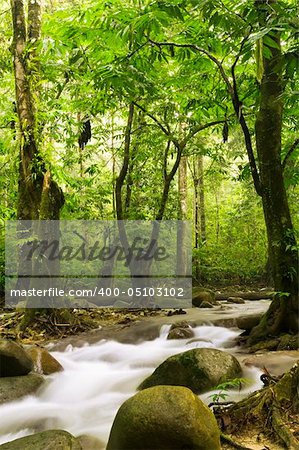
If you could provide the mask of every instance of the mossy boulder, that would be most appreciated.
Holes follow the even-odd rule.
[[[220,433],[214,415],[206,405],[189,389],[176,386],[157,386],[145,390],[138,393],[124,402],[118,411],[113,423],[108,443],[106,450],[180,450],[184,449],[201,450],[220,450]]]
[[[188,339],[194,337],[194,332],[192,328],[188,322],[186,321],[183,321],[172,324],[170,330],[168,334],[167,339],[171,340],[172,339]]]
[[[1,339],[0,342],[0,377],[10,377],[26,375],[33,370],[33,361],[23,348],[19,345],[13,341]]]
[[[194,335],[194,333],[192,329],[190,328],[175,328],[175,329],[169,331],[167,338],[168,340],[177,339],[188,339],[193,337]]]
[[[63,369],[62,365],[45,349],[40,347],[32,347],[27,350],[27,354],[30,356],[34,363],[34,371],[41,374],[49,375],[53,373],[62,371]]]
[[[205,301],[204,301],[200,304],[200,308],[213,308],[213,304],[209,302]]]
[[[215,294],[213,291],[199,287],[195,287],[192,291],[192,305],[195,307],[200,307],[203,302],[209,303],[211,304],[215,303]]]
[[[243,330],[250,331],[256,326],[258,325],[264,313],[256,313],[258,314],[254,314],[246,316],[241,316],[236,319],[236,321],[238,328]]]
[[[242,370],[238,360],[233,356],[225,352],[216,349],[208,348],[197,348],[172,356],[167,359],[160,365],[156,369],[152,374],[141,383],[138,389],[141,390],[158,385],[174,385],[187,387],[195,393],[199,394],[207,391],[224,382],[242,376]]]
[[[238,304],[245,304],[245,300],[243,298],[239,297],[230,297],[227,299],[227,303]]]
[[[60,430],[49,430],[28,436],[0,445],[0,450],[83,450],[78,440],[66,431]]]
[[[93,436],[87,435],[82,435],[77,438],[81,445],[82,449],[83,450],[105,450],[106,446],[104,442],[97,438]]]
[[[6,377],[0,378],[0,404],[17,400],[27,395],[30,395],[37,391],[44,381],[44,379],[42,376],[35,374],[29,374],[25,376],[11,377]]]

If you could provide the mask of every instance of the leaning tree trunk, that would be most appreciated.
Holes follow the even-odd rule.
[[[283,332],[292,333],[298,333],[299,327],[298,315],[299,311],[298,294],[298,254],[283,176],[283,168],[281,162],[281,137],[283,106],[283,91],[282,58],[279,31],[272,31],[271,38],[275,43],[275,47],[269,47],[266,42],[262,43],[271,53],[271,57],[263,57],[263,63],[264,71],[261,83],[260,102],[260,108],[256,122],[256,144],[258,157],[263,207],[267,231],[269,259],[271,266],[274,282],[274,287],[277,293],[269,309],[258,326],[252,332],[249,340],[251,344],[272,335],[278,335]],[[260,12],[261,25],[266,22],[265,9],[260,10],[270,3],[275,3],[275,0],[266,0],[257,2],[257,7]]]
[[[59,213],[64,201],[62,191],[52,179],[49,171],[45,169],[45,164],[39,150],[41,129],[38,125],[36,101],[38,94],[37,86],[39,75],[39,64],[37,52],[41,34],[41,0],[28,0],[28,18],[26,22],[25,7],[23,0],[11,0],[11,7],[13,27],[13,41],[12,48],[15,82],[16,104],[18,116],[20,133],[18,196],[17,216],[19,220],[25,220],[30,222],[34,220],[59,220]],[[20,327],[23,330],[34,317],[35,310],[27,309]],[[28,52],[28,45],[30,45],[30,52]]]

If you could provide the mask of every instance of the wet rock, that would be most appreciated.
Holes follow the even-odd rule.
[[[202,450],[220,450],[220,433],[214,416],[210,409],[188,388],[173,386],[156,386],[138,393],[126,401],[119,409],[112,426],[108,443],[107,450],[179,450],[183,449]]]
[[[213,306],[210,302],[206,301],[204,301],[200,304],[200,308],[213,308]]]
[[[194,336],[194,332],[192,329],[191,325],[186,321],[182,321],[172,324],[170,330],[168,334],[167,339],[185,339],[190,338]]]
[[[260,354],[249,355],[251,356],[246,355],[244,358],[240,358],[241,362],[246,366],[250,367],[254,366],[263,369],[265,366],[270,374],[276,376],[280,376],[289,371],[293,366],[299,359],[299,351],[285,351],[264,352]]]
[[[296,335],[284,334],[286,335],[281,336],[280,339],[277,349],[278,350],[297,350],[299,347],[299,339],[298,334]]]
[[[194,333],[192,329],[190,328],[176,328],[172,330],[169,331],[167,338],[168,340],[175,339],[186,339],[190,338],[194,336]]]
[[[160,365],[156,369],[152,374],[141,383],[138,389],[142,390],[157,385],[174,385],[187,387],[195,393],[199,394],[207,391],[224,382],[241,376],[242,372],[241,366],[235,357],[225,352],[216,349],[208,348],[197,348],[172,356],[167,359]]]
[[[77,438],[81,445],[82,449],[83,450],[105,450],[105,443],[98,439],[92,436],[86,435],[82,435]]]
[[[213,291],[199,287],[195,287],[192,291],[192,305],[196,307],[200,307],[200,306],[203,302],[214,303],[215,299],[215,294]]]
[[[33,435],[27,436],[13,441],[0,445],[0,450],[83,450],[78,440],[66,431],[60,430],[49,430],[43,432],[37,433]]]
[[[26,375],[33,370],[33,363],[32,359],[28,356],[25,350],[19,345],[13,341],[1,339],[0,342],[0,377],[9,377]]]
[[[40,374],[49,375],[53,373],[63,371],[63,367],[46,349],[39,347],[32,347],[27,350],[27,354],[30,356],[34,363],[34,371]]]
[[[11,377],[6,377],[0,378],[0,404],[10,402],[21,398],[27,395],[30,395],[37,391],[44,381],[44,379],[42,376],[35,374],[30,374],[25,376]]]
[[[245,300],[243,298],[239,297],[230,297],[227,299],[227,303],[238,304],[245,304]]]
[[[254,314],[246,316],[241,316],[236,319],[236,323],[239,329],[250,331],[259,323],[264,313],[257,313],[259,314]]]

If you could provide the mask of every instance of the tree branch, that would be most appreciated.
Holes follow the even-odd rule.
[[[233,84],[229,79],[221,62],[208,51],[194,44],[180,44],[173,42],[157,42],[149,39],[149,43],[160,48],[164,46],[171,46],[181,48],[189,48],[204,54],[212,61],[216,64],[226,85],[234,107],[235,112],[243,132],[244,136],[246,149],[253,179],[254,184],[257,194],[261,196],[262,190],[258,171],[254,155],[250,133],[244,116],[242,110],[242,104],[239,99],[235,74],[235,69],[243,50],[245,44],[249,36],[249,34],[242,40],[240,49],[231,69]]]
[[[124,153],[123,164],[120,171],[119,175],[116,181],[115,192],[116,201],[117,217],[118,221],[123,220],[123,215],[122,198],[121,193],[124,181],[126,177],[128,171],[130,155],[131,133],[132,126],[134,114],[134,106],[133,101],[130,105],[127,125],[125,133],[125,140]]]
[[[149,39],[149,43],[156,46],[160,48],[164,46],[174,47],[181,48],[189,48],[201,53],[205,54],[208,58],[216,64],[219,69],[220,72],[222,77],[226,84],[230,94],[232,95],[233,91],[233,88],[221,62],[214,56],[209,52],[203,48],[196,46],[198,45],[192,44],[181,44],[173,42],[159,42]]]
[[[282,163],[282,166],[283,170],[284,170],[289,159],[292,154],[295,150],[299,144],[299,138],[297,138],[291,146],[288,151]]]
[[[235,71],[238,62],[243,50],[244,46],[248,39],[253,26],[250,26],[250,30],[248,34],[244,37],[241,43],[239,51],[231,68],[231,72],[233,81],[233,90],[232,101],[234,108],[235,112],[244,135],[245,143],[247,153],[252,176],[256,192],[260,197],[262,194],[262,190],[261,185],[260,178],[253,150],[251,137],[249,129],[242,110],[242,103],[239,98],[237,85]]]
[[[219,121],[215,121],[207,123],[203,125],[199,125],[193,128],[194,129],[190,131],[186,137],[181,143],[182,147],[184,148],[192,137],[193,137],[199,132],[209,127],[226,122],[226,120],[217,120]]]
[[[142,106],[137,103],[138,102],[133,101],[132,103],[142,111],[156,123],[163,132],[165,134],[168,136],[170,136],[170,130],[169,130],[167,125],[164,126],[154,115],[150,113]]]

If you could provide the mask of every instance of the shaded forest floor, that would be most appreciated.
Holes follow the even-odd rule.
[[[5,309],[0,310],[0,337],[8,339],[18,340],[24,344],[33,344],[31,343],[41,344],[53,340],[59,340],[69,336],[74,336],[84,332],[94,330],[109,325],[124,325],[132,323],[143,318],[160,315],[166,313],[159,310],[121,310],[105,308],[99,309],[76,309],[70,312],[67,310],[55,310],[50,315],[46,312],[42,312],[37,314],[33,322],[21,334],[17,330],[25,312],[19,311],[13,311]]]

